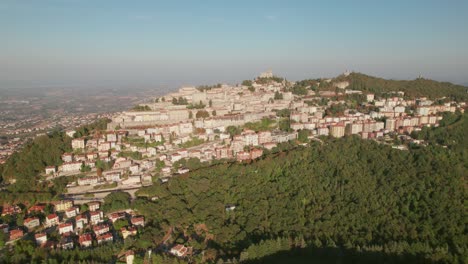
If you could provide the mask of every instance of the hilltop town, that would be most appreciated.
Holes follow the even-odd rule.
[[[464,112],[467,103],[446,98],[410,97],[400,90],[377,94],[350,89],[350,82],[331,79],[322,79],[294,82],[275,76],[269,70],[253,80],[248,80],[236,85],[217,84],[212,86],[182,87],[176,92],[155,98],[148,103],[140,104],[129,110],[112,115],[106,130],[92,132],[85,136],[77,136],[76,130],[70,129],[65,132],[71,140],[71,151],[62,154],[60,165],[48,165],[41,174],[41,181],[50,181],[61,178],[69,179],[61,200],[48,203],[43,202],[32,205],[28,208],[14,204],[3,205],[1,228],[8,238],[8,243],[14,243],[19,240],[34,237],[38,247],[67,249],[92,247],[137,235],[145,225],[145,216],[130,208],[103,211],[101,207],[106,204],[106,197],[116,191],[128,192],[131,198],[135,198],[135,191],[145,186],[169,183],[171,179],[214,163],[249,163],[275,152],[294,148],[300,145],[306,147],[313,141],[323,143],[324,138],[337,138],[353,136],[387,145],[405,152],[410,144],[425,146],[426,142],[412,137],[413,133],[420,131],[425,127],[437,127],[444,113]],[[166,252],[177,257],[183,258],[197,253],[192,247],[166,239],[169,245]],[[119,257],[132,264],[134,252],[129,251]],[[226,212],[237,210],[235,205],[226,204]],[[20,221],[7,220],[20,214],[25,218]]]

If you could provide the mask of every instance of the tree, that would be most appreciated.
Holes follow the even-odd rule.
[[[118,192],[113,192],[104,197],[104,200],[103,211],[108,212],[130,208],[130,194],[120,191],[116,191]]]
[[[298,139],[300,142],[304,142],[304,143],[309,141],[308,137],[309,135],[309,130],[300,130],[298,133]]]
[[[281,93],[277,91],[276,91],[274,96],[274,100],[282,100],[283,98],[283,97],[282,93]]]
[[[245,86],[250,86],[248,87],[252,86],[252,81],[250,80],[244,80],[243,82],[242,80],[242,85]]]
[[[91,171],[91,167],[89,165],[85,165],[84,162],[81,166],[80,171],[83,172],[87,172]]]
[[[129,225],[128,221],[125,219],[120,219],[116,220],[113,224],[114,228],[114,230],[118,231],[123,227],[125,227]]]
[[[199,110],[198,112],[197,110],[196,117],[197,118],[207,118],[209,117],[209,113],[207,111],[203,110]]]

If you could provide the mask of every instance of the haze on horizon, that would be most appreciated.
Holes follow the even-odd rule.
[[[137,1],[45,0],[41,1],[15,0],[1,0],[0,8],[0,86],[80,85],[85,86],[122,85],[120,86],[203,84],[222,82],[235,82],[252,78],[264,70],[271,69],[276,74],[293,80],[335,76],[348,69],[386,78],[413,79],[419,75],[432,79],[468,84],[468,1],[367,1],[282,1]]]

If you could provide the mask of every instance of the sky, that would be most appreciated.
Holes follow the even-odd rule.
[[[347,70],[393,79],[413,79],[420,75],[426,78],[468,84],[468,1],[397,0],[309,1],[242,1],[202,0],[198,1],[118,0],[0,0],[0,86],[45,86],[49,85],[88,86],[171,86],[222,83],[234,83],[253,78],[263,71],[271,69],[277,75],[292,80],[335,76]]]

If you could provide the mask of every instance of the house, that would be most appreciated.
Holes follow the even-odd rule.
[[[48,175],[52,175],[56,173],[56,167],[54,166],[47,166],[45,169],[45,173]]]
[[[82,166],[82,162],[78,162],[78,161],[76,162],[66,162],[59,166],[59,171],[64,172],[76,172],[80,171],[80,170]]]
[[[83,162],[87,161],[87,159],[85,154],[78,154],[74,156],[75,161],[79,161]]]
[[[78,139],[73,139],[72,142],[72,147],[74,150],[77,149],[84,149],[85,147],[85,139],[83,138],[76,138]]]
[[[46,217],[45,222],[45,227],[51,227],[59,224],[59,217],[54,213],[52,214],[50,214]]]
[[[231,211],[235,210],[236,206],[232,204],[229,204],[225,205],[225,210],[227,211]]]
[[[238,152],[236,157],[238,161],[240,161],[249,160],[250,158],[250,153],[245,151],[241,151],[239,152]]]
[[[94,185],[98,183],[99,179],[100,178],[96,177],[91,176],[89,177],[83,177],[78,179],[77,181],[78,185],[82,186],[85,185]]]
[[[137,228],[132,226],[133,227],[122,227],[120,231],[121,231],[122,235],[122,236],[125,240],[128,236],[135,236],[137,233]]]
[[[120,171],[110,171],[104,174],[104,178],[109,182],[116,182],[120,181],[121,173]]]
[[[8,234],[9,230],[9,225],[7,224],[0,224],[0,232],[1,230],[4,234]]]
[[[14,229],[9,231],[9,239],[11,240],[15,240],[20,238],[24,236],[24,234],[23,230],[19,229]]]
[[[130,166],[129,169],[131,174],[135,174],[139,173],[140,168],[138,164],[134,164]]]
[[[30,230],[34,228],[39,226],[40,225],[40,221],[38,217],[29,217],[31,218],[26,218],[23,223],[26,228],[27,226],[28,230]]]
[[[73,249],[74,245],[73,238],[70,236],[64,236],[60,241],[60,248],[65,249]]]
[[[135,226],[140,226],[144,227],[145,223],[144,222],[144,218],[143,216],[139,216],[137,217],[132,217],[131,220],[131,224]]]
[[[45,233],[38,233],[36,234],[35,235],[36,244],[38,245],[42,245],[46,243],[47,241],[47,234]]]
[[[98,210],[99,211],[94,211],[89,213],[90,217],[90,222],[92,225],[96,225],[97,224],[103,222],[103,212]]]
[[[67,163],[68,162],[72,162],[73,160],[73,154],[71,153],[63,153],[61,159],[62,157],[63,162]]]
[[[64,133],[67,133],[65,134],[71,138],[73,138],[76,132],[75,130],[68,130]]]
[[[102,225],[97,225],[93,227],[93,232],[94,232],[96,236],[101,235],[105,233],[109,232],[109,226],[106,224],[100,224]]]
[[[250,153],[251,157],[251,159],[256,159],[262,156],[263,154],[263,150],[261,149],[252,149]]]
[[[73,206],[73,201],[69,200],[62,200],[60,201],[55,203],[54,206],[55,211],[59,212],[61,211],[65,211]]]
[[[100,206],[100,202],[96,202],[98,201],[94,202],[89,202],[88,205],[88,209],[92,212],[99,210]]]
[[[71,207],[66,210],[65,211],[65,215],[67,218],[71,218],[76,216],[79,212],[79,208],[76,206],[72,207]]]
[[[263,147],[266,149],[271,150],[276,147],[277,147],[277,144],[272,142],[268,142],[268,143],[263,144]]]
[[[73,224],[71,223],[63,223],[59,225],[59,234],[64,234],[69,232],[73,232]]]
[[[46,205],[44,204],[39,204],[35,205],[29,208],[28,211],[29,214],[34,213],[32,212],[44,213],[44,211],[46,207]]]
[[[113,235],[109,232],[102,235],[98,235],[96,238],[99,245],[100,244],[106,242],[112,242],[113,240]]]
[[[184,174],[189,172],[189,169],[187,168],[179,168],[177,172],[180,174]]]
[[[113,223],[114,223],[118,220],[120,219],[124,219],[126,216],[125,212],[117,212],[115,213],[111,213],[108,217],[109,220]]]
[[[127,251],[125,254],[125,258],[126,264],[133,264],[134,260],[134,252],[131,250]]]
[[[87,233],[80,235],[78,241],[81,247],[90,247],[92,244],[92,234],[90,233]]]
[[[75,220],[76,228],[79,229],[83,229],[86,224],[87,226],[88,222],[88,218],[86,214],[82,214],[77,216],[76,216]]]
[[[91,153],[86,153],[86,157],[88,161],[94,161],[98,158],[98,154],[95,152],[89,152]]]
[[[141,184],[141,175],[132,175],[134,176],[129,176],[127,179],[122,181],[122,184],[125,185],[133,185],[137,184],[135,185]]]
[[[14,206],[7,206],[3,207],[1,216],[12,215],[17,214],[22,212],[21,208],[17,205],[12,205]]]
[[[177,245],[171,248],[170,253],[178,257],[184,257],[192,254],[193,248],[191,247],[185,247],[184,245],[178,244]]]

